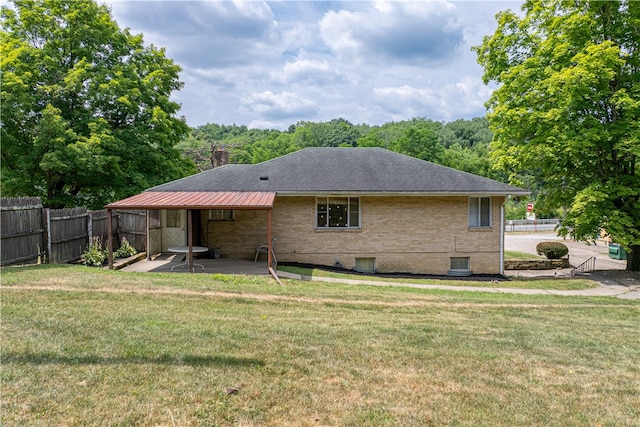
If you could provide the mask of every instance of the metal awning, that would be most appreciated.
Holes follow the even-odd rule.
[[[272,209],[276,193],[272,192],[169,192],[147,191],[122,200],[114,202],[106,206],[107,209],[253,209]]]
[[[267,210],[268,266],[269,271],[279,283],[281,283],[275,271],[272,267],[272,210],[276,193],[272,192],[191,192],[185,191],[175,192],[147,191],[122,200],[114,202],[106,206],[107,211],[109,268],[113,269],[113,234],[111,229],[112,219],[112,210],[117,209],[149,210],[160,209],[187,209],[188,264],[191,272],[193,272],[193,246],[192,211],[204,209],[230,209]]]

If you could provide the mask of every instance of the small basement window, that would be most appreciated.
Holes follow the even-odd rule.
[[[450,257],[450,269],[447,273],[448,276],[471,276],[470,263],[470,257]]]
[[[358,272],[367,273],[376,273],[376,258],[355,258],[355,265],[354,270]]]

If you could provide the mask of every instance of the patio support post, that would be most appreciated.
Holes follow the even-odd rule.
[[[193,220],[192,211],[191,209],[187,209],[187,222],[188,244],[188,257],[189,269],[191,273],[194,273],[193,254],[193,223],[192,225]]]
[[[108,249],[108,268],[113,270],[113,238],[112,233],[113,235],[112,228],[112,210],[107,208],[107,217]]]
[[[146,231],[145,236],[146,244],[145,242],[146,250],[146,258],[148,261],[151,260],[150,247],[150,213],[149,209],[146,209]]]
[[[268,234],[267,238],[268,252],[267,250],[268,258],[268,268],[271,269],[272,267],[272,210],[268,208],[267,213],[267,230]]]
[[[504,250],[505,228],[505,207],[506,197],[500,207],[500,227],[499,258],[499,274],[504,276]]]
[[[277,282],[282,286],[284,286],[277,274],[277,272],[272,268],[273,259],[272,250],[273,252],[272,239],[272,209],[267,209],[267,225],[268,241],[267,245],[268,245],[267,251],[268,259],[268,270]]]

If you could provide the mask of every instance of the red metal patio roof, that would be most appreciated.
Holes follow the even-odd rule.
[[[276,192],[171,192],[147,191],[107,205],[106,209],[272,209]]]

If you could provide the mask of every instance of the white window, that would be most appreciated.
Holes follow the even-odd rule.
[[[214,221],[233,221],[234,217],[234,212],[233,210],[225,209],[212,209],[214,210],[209,210],[209,220]]]
[[[491,227],[491,197],[469,197],[469,227],[474,228],[487,227]]]
[[[360,219],[359,198],[355,197],[326,197],[321,198],[317,198],[316,209],[316,226],[319,228],[329,227],[330,228],[358,228],[360,225]]]

